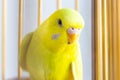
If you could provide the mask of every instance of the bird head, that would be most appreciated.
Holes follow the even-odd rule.
[[[47,20],[43,22],[42,26],[38,27],[41,29],[39,29],[41,32],[42,37],[43,35],[42,40],[45,46],[49,48],[50,50],[54,51],[58,51],[63,49],[67,46],[71,46],[75,44],[77,44],[79,39],[80,33],[84,26],[84,22],[82,17],[77,11],[70,9],[66,9],[67,8],[63,9],[60,9],[53,13]]]

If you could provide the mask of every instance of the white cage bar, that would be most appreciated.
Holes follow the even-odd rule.
[[[19,17],[18,30],[18,56],[19,54],[19,50],[22,39],[22,23],[23,15],[22,17],[23,9],[23,0],[19,0]],[[21,75],[22,71],[22,68],[21,70],[19,63],[18,65],[18,80],[20,80]]]
[[[6,55],[6,0],[2,0],[2,80],[5,80],[5,61],[6,57],[5,59]]]

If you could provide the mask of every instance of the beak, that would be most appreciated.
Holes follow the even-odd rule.
[[[70,44],[74,42],[76,40],[77,36],[80,32],[80,30],[76,28],[69,28],[67,32],[68,36],[68,44]]]

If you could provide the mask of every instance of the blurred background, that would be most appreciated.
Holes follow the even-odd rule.
[[[19,0],[6,0],[7,4],[7,8],[6,21],[7,19],[6,26],[6,60],[5,73],[6,79],[17,77],[18,69],[18,33],[18,29],[19,7]],[[92,80],[92,57],[91,59],[92,53],[92,47],[91,43],[92,33],[91,28],[92,30],[92,13],[91,15],[92,7],[92,0],[79,0],[79,13],[83,16],[85,23],[85,27],[83,30],[81,34],[80,41],[82,55],[83,67],[83,80]],[[23,0],[23,22],[22,37],[23,37],[28,33],[35,30],[37,27],[38,9],[38,5],[37,1],[39,0]],[[58,0],[42,0],[42,14],[41,16],[42,22],[49,16],[57,9],[56,6],[56,1]],[[1,38],[2,40],[1,34],[2,36],[2,0],[0,0],[0,80],[2,80],[1,71],[1,56],[2,52],[1,50],[2,46],[1,46],[2,41]],[[62,8],[70,8],[75,9],[75,0],[62,0],[61,7]],[[27,72],[22,72],[22,76],[24,77],[29,76]]]

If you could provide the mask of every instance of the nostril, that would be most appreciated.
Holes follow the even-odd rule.
[[[71,29],[74,30],[74,28]]]

